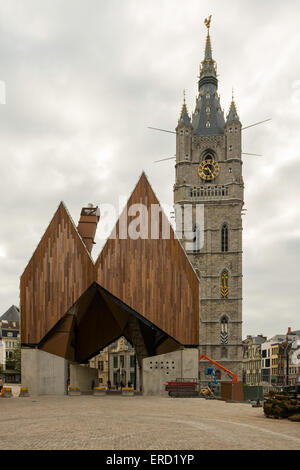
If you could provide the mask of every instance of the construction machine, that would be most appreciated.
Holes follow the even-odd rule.
[[[232,379],[232,383],[237,383],[238,381],[237,375],[235,374],[231,371],[227,369],[226,368],[216,361],[215,361],[209,357],[203,354],[198,358],[199,361],[203,359],[203,358],[209,361],[214,364],[219,368],[220,368],[226,372]]]

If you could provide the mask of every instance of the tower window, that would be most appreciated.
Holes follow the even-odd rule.
[[[221,279],[221,297],[224,298],[228,298],[229,289],[228,288],[228,277],[229,277],[227,269],[222,272]]]
[[[232,151],[232,145],[229,146],[229,151]]]
[[[223,344],[228,344],[228,318],[225,316],[224,315],[221,319],[220,324],[220,343]],[[223,357],[225,356],[226,358],[227,354],[226,348],[223,348],[222,349],[221,353]],[[224,349],[225,349],[225,351],[223,350]]]
[[[194,227],[193,234],[194,232],[193,241],[193,250],[196,251],[200,251],[200,229],[197,224]]]
[[[229,225],[225,224],[222,226],[221,233],[221,248],[222,252],[228,252],[228,226]]]
[[[187,154],[185,154],[185,160],[189,160],[189,155]]]

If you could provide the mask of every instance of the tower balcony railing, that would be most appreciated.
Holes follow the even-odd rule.
[[[191,188],[189,189],[189,193],[190,197],[195,198],[201,198],[203,199],[207,198],[211,199],[212,198],[216,198],[216,199],[224,197],[229,196],[229,189],[227,186],[221,185],[211,185],[209,186],[204,186]]]

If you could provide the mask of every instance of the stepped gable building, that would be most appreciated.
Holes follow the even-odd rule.
[[[184,101],[176,130],[176,157],[174,193],[174,203],[184,209],[184,205],[192,205],[194,219],[193,244],[183,236],[187,254],[199,278],[200,288],[199,346],[201,354],[205,354],[220,362],[227,368],[242,376],[242,219],[241,214],[244,203],[244,187],[242,174],[241,141],[242,126],[233,97],[226,119],[222,110],[218,93],[218,84],[217,65],[213,58],[210,34],[210,19],[205,22],[208,28],[205,49],[204,59],[201,64],[198,86],[198,95],[194,112],[190,118],[185,100]],[[200,206],[204,206],[204,243],[201,243],[201,227],[196,225],[196,208]],[[176,220],[176,231],[183,233],[182,222],[184,218],[180,215]],[[207,365],[201,362],[202,372]]]

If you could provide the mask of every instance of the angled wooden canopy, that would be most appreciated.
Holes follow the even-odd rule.
[[[108,239],[96,263],[96,281],[110,292],[184,345],[198,345],[199,292],[199,281],[179,241],[175,235],[173,229],[164,213],[160,211],[157,226],[156,221],[156,215],[160,205],[145,174],[143,172],[113,232],[116,238]],[[130,224],[135,222],[136,214],[128,215],[129,209],[143,203],[147,210],[147,220],[145,225],[149,228],[142,233],[146,238],[133,239],[129,237],[122,239],[124,235],[124,226],[130,233]]]
[[[113,341],[122,331],[130,335],[127,324],[120,326],[117,319],[126,318],[125,311],[131,311],[134,316],[151,324],[159,331],[171,338],[172,347],[174,350],[174,341],[182,345],[197,345],[199,324],[199,287],[197,277],[180,243],[177,239],[165,215],[160,210],[159,203],[144,173],[143,172],[113,232],[116,237],[108,239],[95,264],[89,254],[63,203],[59,207],[21,277],[20,287],[21,307],[21,339],[23,344],[36,345],[54,353],[59,350],[64,357],[70,357],[71,343],[77,351],[71,354],[77,360],[84,360],[109,341]],[[148,235],[142,228],[142,237],[134,238],[126,236],[135,228],[135,234],[139,231],[138,223],[142,220],[148,228]],[[85,299],[89,299],[90,286],[99,285],[98,294],[93,296],[93,306]],[[151,336],[141,320],[141,329],[147,337],[149,352],[151,349],[150,340]],[[84,320],[79,321],[78,310],[74,306],[79,304],[79,298]],[[144,208],[142,216],[137,209],[137,204],[142,204]],[[95,343],[91,348],[83,343],[83,339]],[[102,315],[102,311],[114,315],[114,319],[109,319],[107,315]],[[122,302],[121,306],[116,314],[116,301]],[[170,237],[164,238],[169,232]]]

